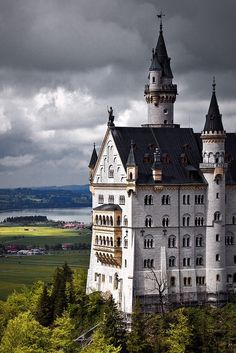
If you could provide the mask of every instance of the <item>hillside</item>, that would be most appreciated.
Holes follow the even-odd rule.
[[[88,185],[74,185],[66,186],[59,186],[61,187],[53,186],[37,187],[27,188],[5,189],[0,189],[0,211],[15,210],[21,209],[56,208],[66,208],[91,207],[91,197]]]

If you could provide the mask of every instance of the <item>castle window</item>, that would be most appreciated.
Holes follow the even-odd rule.
[[[184,215],[182,219],[182,223],[183,227],[185,227],[190,225],[190,216],[188,215]]]
[[[117,218],[117,226],[120,226],[121,224],[121,219],[119,215]]]
[[[220,260],[220,254],[216,254],[216,261],[219,262]]]
[[[147,235],[144,240],[144,247],[145,249],[149,249],[154,247],[154,241],[152,236],[151,235]]]
[[[236,255],[234,255],[234,264],[236,264]]]
[[[161,159],[162,163],[165,164],[170,164],[171,160],[169,155],[167,154],[169,153],[163,153]]]
[[[216,276],[216,281],[219,282],[220,280],[220,275],[218,273]]]
[[[99,204],[103,204],[104,202],[104,195],[99,194],[98,197],[98,202]]]
[[[95,240],[95,244],[98,244],[98,235],[96,235]]]
[[[155,83],[155,77],[153,75],[152,79],[152,83]]]
[[[105,225],[106,225],[106,217],[104,215],[102,218],[102,224]]]
[[[102,245],[102,236],[100,236],[99,239],[99,245]]]
[[[232,218],[232,224],[235,225],[236,223],[236,215],[233,215]]]
[[[109,165],[108,176],[110,178],[114,178],[114,170],[112,164],[110,167]]]
[[[133,173],[131,171],[129,174],[129,179],[132,180],[133,180]]]
[[[171,248],[175,248],[176,246],[176,237],[174,235],[170,235],[168,239],[168,247]]]
[[[201,256],[197,256],[196,261],[196,266],[202,266],[203,264],[203,257]]]
[[[198,235],[196,238],[196,247],[202,247],[203,245],[203,239],[201,235]]]
[[[126,268],[127,266],[127,260],[125,258],[125,263],[124,264]]]
[[[190,247],[190,236],[188,235],[184,235],[183,238],[183,247]]]
[[[113,239],[114,238],[110,237],[110,246],[113,247]]]
[[[172,255],[169,259],[169,267],[175,267],[176,265],[176,258],[173,256]]]
[[[171,276],[170,279],[170,286],[174,287],[176,284],[176,278],[173,276]]]
[[[183,258],[183,266],[186,267],[188,266],[188,268],[191,264],[191,259],[189,258]]]
[[[145,219],[145,226],[148,227],[152,227],[152,217],[151,216],[147,216]]]
[[[220,240],[220,235],[218,234],[216,234],[216,242],[219,242]]]
[[[216,195],[216,199],[219,199],[219,193],[217,191]]]
[[[195,226],[203,226],[204,222],[204,218],[202,217],[195,217]]]
[[[106,241],[108,247],[110,245],[110,241],[108,235]]]
[[[125,196],[124,195],[120,195],[119,198],[119,204],[121,205],[125,205]]]
[[[113,204],[114,204],[114,195],[109,195],[108,198],[108,203]]]
[[[236,280],[236,273],[234,273],[233,276],[233,281],[235,284]]]
[[[105,274],[102,274],[102,282],[105,282]]]
[[[226,235],[225,238],[225,245],[234,245],[234,239],[233,235]]]
[[[189,205],[190,203],[190,195],[183,195],[183,204],[185,205]]]
[[[162,205],[170,205],[170,196],[168,195],[163,195],[162,198]]]
[[[216,178],[215,181],[218,186],[220,183],[220,179],[218,178]]]
[[[123,219],[124,226],[128,226],[128,219],[126,215],[125,215]]]
[[[217,222],[221,220],[221,213],[217,211],[217,212],[214,213],[214,221]]]
[[[147,205],[153,205],[153,196],[151,195],[145,195],[144,200],[144,204]]]
[[[118,236],[117,240],[116,244],[117,242],[117,247],[120,247],[121,245],[121,238],[119,237]]]
[[[195,204],[204,204],[204,195],[195,195]]]
[[[124,240],[124,248],[128,248],[128,239],[126,237]]]
[[[152,259],[145,259],[144,262],[144,268],[153,268],[154,266],[154,260]]]
[[[168,216],[164,216],[162,220],[162,225],[164,228],[169,226],[169,217]]]
[[[191,286],[191,277],[185,277],[183,278],[184,286]]]
[[[199,285],[204,285],[205,283],[205,277],[203,276],[197,276],[196,279],[196,284]]]

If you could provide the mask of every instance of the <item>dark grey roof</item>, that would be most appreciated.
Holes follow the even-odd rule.
[[[88,167],[90,168],[94,168],[95,165],[97,161],[97,157],[98,158],[95,146],[95,144],[93,150],[91,157]]]
[[[173,78],[173,76],[170,65],[170,59],[168,56],[164,39],[162,30],[160,30],[159,36],[154,54],[152,60],[151,65],[149,70],[162,70],[162,75],[165,77],[169,78]]]
[[[199,169],[199,164],[201,161],[201,152],[199,142],[192,129],[182,128],[178,128],[126,127],[116,127],[111,131],[114,139],[124,166],[125,166],[130,150],[130,139],[135,141],[134,149],[136,164],[138,167],[138,178],[137,182],[140,184],[153,184],[154,182],[152,176],[152,166],[154,161],[153,157],[156,147],[160,148],[161,152],[163,183],[172,184],[199,183],[206,183]],[[168,155],[170,161],[166,163],[162,160],[164,155]],[[184,154],[186,163],[183,163],[183,158],[180,156]],[[187,168],[186,167],[191,165],[195,170]]]
[[[209,108],[208,113],[206,116],[206,120],[204,128],[205,133],[206,132],[208,132],[213,131],[211,132],[218,131],[224,131],[222,121],[222,116],[220,113],[216,96],[214,89],[213,91]]]
[[[95,208],[94,209],[94,210],[109,211],[120,211],[122,210],[120,206],[116,204],[103,204]]]
[[[124,166],[125,166],[130,150],[130,140],[135,141],[134,149],[136,165],[138,166],[138,184],[154,184],[152,176],[152,168],[154,160],[154,152],[157,146],[161,151],[162,183],[167,184],[206,183],[198,166],[202,161],[202,142],[200,133],[194,133],[192,129],[188,128],[131,127],[116,127],[112,130],[112,134]],[[226,184],[236,184],[236,133],[228,133],[225,142],[226,155],[228,155],[230,160],[226,176]],[[171,161],[165,164],[166,159]]]
[[[126,164],[126,166],[136,166],[136,163],[134,153],[134,148],[133,141],[131,141],[130,151],[128,157]]]

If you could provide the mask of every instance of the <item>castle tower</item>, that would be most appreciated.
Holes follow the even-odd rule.
[[[164,39],[163,35],[162,24],[162,14],[157,16],[161,18],[161,19],[159,36],[155,50],[153,48],[151,64],[149,70],[148,80],[149,78],[149,84],[145,85],[145,89],[144,93],[146,97],[146,101],[148,105],[148,125],[151,126],[157,127],[157,126],[174,127],[173,121],[174,111],[174,103],[176,99],[177,91],[177,85],[172,84],[173,74],[170,65],[170,59],[168,56]]]
[[[202,151],[203,163],[200,164],[200,168],[208,184],[206,212],[206,291],[210,294],[209,299],[211,299],[211,294],[218,293],[221,291],[225,291],[226,276],[225,269],[226,264],[225,253],[225,180],[226,164],[224,163],[225,147],[225,141],[226,135],[224,130],[215,92],[215,82],[213,82],[213,90],[209,108],[205,123],[204,129],[201,134],[202,144],[203,144]]]

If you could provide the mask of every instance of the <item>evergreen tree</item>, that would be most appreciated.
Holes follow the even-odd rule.
[[[37,310],[35,316],[39,323],[44,326],[49,326],[52,322],[53,314],[53,310],[51,300],[46,286],[44,283],[43,290],[43,291],[40,298],[39,299]]]
[[[139,302],[136,302],[133,314],[132,313],[131,331],[128,335],[127,340],[127,349],[129,353],[147,353],[151,351],[151,350],[147,342],[146,337],[145,327],[146,322],[144,314],[142,314]]]
[[[121,352],[121,347],[116,347],[110,343],[108,343],[104,336],[100,331],[96,331],[93,336],[92,338],[92,342],[80,351],[82,352],[80,353],[117,353]]]
[[[67,306],[66,287],[66,282],[64,272],[61,268],[57,268],[55,272],[54,277],[52,289],[51,300],[53,308],[53,320],[54,320],[62,315]]]
[[[125,328],[124,319],[121,313],[118,309],[112,297],[110,297],[106,304],[104,312],[104,318],[103,322],[101,326],[101,332],[104,336],[107,341],[116,347],[121,347],[121,352],[125,352],[126,351],[125,347],[126,339],[126,332]]]

